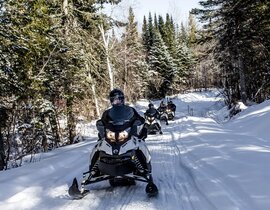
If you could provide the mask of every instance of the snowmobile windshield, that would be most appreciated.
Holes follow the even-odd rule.
[[[115,130],[119,130],[126,129],[130,124],[131,119],[134,115],[134,113],[133,109],[127,106],[113,106],[109,112],[109,115],[111,119],[110,123],[114,129]]]
[[[155,111],[157,110],[152,108],[148,110],[147,115],[151,117],[155,115],[157,111]]]

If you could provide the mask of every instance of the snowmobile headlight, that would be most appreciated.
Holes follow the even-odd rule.
[[[107,138],[108,139],[112,142],[115,142],[116,141],[115,134],[115,133],[109,130],[108,130],[106,134]]]
[[[146,118],[150,121],[152,121],[156,118],[152,117],[148,116],[150,117],[148,117]]]
[[[123,130],[125,131],[120,132],[118,138],[119,141],[122,142],[120,141],[124,141],[128,138],[128,134],[129,135],[127,131]]]

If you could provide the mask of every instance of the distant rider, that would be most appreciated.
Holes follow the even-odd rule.
[[[148,108],[144,114],[146,116],[148,116],[155,117],[159,131],[160,134],[162,134],[160,122],[158,119],[159,119],[159,113],[157,109],[156,109],[152,103],[149,103]]]
[[[165,113],[166,114],[167,105],[165,104],[163,100],[162,100],[158,109],[157,109],[159,113],[159,117],[163,117],[161,116]],[[168,125],[168,118],[166,117],[162,119],[166,120],[165,121],[166,125]]]
[[[167,106],[166,105],[163,100],[160,102],[160,104],[158,110],[160,112],[165,112]]]
[[[171,101],[173,100],[169,100],[168,103],[167,108],[174,112],[176,111],[176,105]]]
[[[158,113],[157,109],[155,109],[153,104],[151,103],[149,103],[148,108],[144,114],[144,115],[149,116],[150,115],[156,118],[160,117],[159,116],[159,111]]]

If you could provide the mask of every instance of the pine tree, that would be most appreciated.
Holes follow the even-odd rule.
[[[195,63],[195,57],[192,51],[187,45],[187,43],[181,41],[183,40],[179,39],[178,40],[176,47],[176,55],[175,62],[177,70],[177,72],[175,82],[175,88],[179,90],[180,89],[187,89],[191,87],[189,85],[190,81],[192,72],[191,70]]]
[[[192,14],[189,14],[188,21],[188,35],[187,39],[188,43],[189,46],[193,46],[196,43],[197,39],[197,28],[195,20]]]
[[[162,37],[165,43],[168,48],[170,54],[174,59],[176,56],[176,50],[175,48],[176,44],[175,27],[172,19],[168,13],[166,15],[166,21],[164,27],[164,36]]]
[[[150,12],[149,11],[148,22],[148,27],[147,32],[148,36],[147,41],[147,51],[148,53],[153,45],[154,33],[154,26],[152,16]]]
[[[149,66],[151,71],[153,71],[153,74],[158,76],[159,80],[160,81],[155,84],[150,84],[150,86],[153,85],[158,86],[158,88],[154,88],[158,90],[158,92],[152,94],[155,97],[165,97],[165,96],[170,89],[170,87],[172,84],[176,71],[175,65],[171,56],[164,42],[161,37],[160,33],[157,31],[155,31],[154,36],[154,41],[149,54]]]
[[[162,16],[160,15],[159,14],[158,21],[158,29],[161,35],[162,39],[164,39],[166,35],[166,30],[164,21]]]
[[[118,83],[120,87],[122,87],[127,96],[127,100],[133,101],[142,96],[144,87],[142,86],[144,82],[143,74],[142,70],[144,70],[145,66],[145,58],[142,53],[143,49],[137,28],[137,22],[135,22],[135,17],[132,8],[129,8],[129,13],[127,26],[125,27],[125,31],[122,37],[121,45],[122,49],[118,49],[118,51],[122,52],[120,57],[123,59],[118,59],[121,64],[118,69],[123,69],[123,71],[118,71]],[[119,57],[119,52],[117,56]]]
[[[218,40],[218,44],[215,50],[216,54],[220,62],[220,65],[223,70],[224,84],[232,100],[230,101],[241,100],[245,102],[248,100],[256,100],[261,101],[263,96],[267,95],[267,85],[269,83],[264,75],[269,75],[269,65],[264,61],[269,60],[269,52],[267,49],[267,45],[269,48],[269,40],[265,39],[265,35],[270,33],[266,28],[270,25],[269,20],[269,12],[265,12],[269,9],[269,2],[263,1],[239,1],[235,0],[225,1],[208,1],[199,2],[205,8],[201,10],[197,9],[192,12],[198,15],[200,19],[206,23],[205,25],[208,37]],[[256,82],[256,85],[254,82],[254,77]]]
[[[184,22],[181,22],[181,26],[180,31],[178,37],[179,42],[178,40],[178,42],[185,43],[187,43],[187,31],[183,23]]]
[[[154,30],[158,30],[158,21],[156,13],[154,15]]]
[[[5,87],[1,93],[1,100],[9,110],[8,118],[14,118],[9,125],[4,128],[9,135],[5,137],[6,141],[10,141],[13,135],[26,135],[26,139],[22,139],[22,153],[17,154],[20,157],[38,151],[37,146],[39,142],[44,140],[48,131],[45,127],[42,114],[45,114],[40,109],[38,101],[48,99],[48,80],[47,76],[48,64],[55,49],[53,36],[51,30],[54,24],[50,16],[50,3],[43,0],[33,1],[11,1],[5,1],[4,8],[1,13],[0,32],[4,36],[1,36],[1,55],[0,59],[1,71],[0,77],[3,78]],[[23,126],[27,124],[29,127],[26,132],[22,133],[19,128],[15,130],[10,130],[12,126],[16,127]],[[9,142],[6,142],[5,145],[12,146]],[[57,141],[57,135],[53,140]],[[6,149],[10,152],[10,147]],[[6,154],[8,158],[10,154]]]
[[[89,85],[100,84],[104,83],[102,76],[103,71],[99,73],[104,58],[104,54],[100,45],[100,34],[97,26],[102,22],[109,26],[103,15],[96,13],[100,7],[97,3],[118,2],[120,1],[67,1],[42,0],[32,1],[23,0],[15,1],[11,0],[0,3],[1,8],[0,19],[0,37],[1,41],[0,50],[0,64],[1,68],[0,72],[1,102],[10,109],[9,117],[17,117],[11,123],[21,122],[19,125],[15,124],[10,126],[19,126],[26,123],[30,125],[26,133],[18,129],[19,135],[24,136],[23,145],[26,149],[21,149],[27,153],[37,151],[35,146],[39,140],[46,142],[46,132],[53,132],[55,142],[57,145],[60,138],[58,123],[59,115],[66,114],[68,123],[68,136],[72,144],[75,135],[76,111],[79,103],[85,99],[86,95],[91,97]],[[16,133],[10,133],[7,126],[4,131],[11,137],[3,137],[8,140]],[[100,89],[101,95],[105,94]],[[21,157],[26,154],[20,154]],[[50,128],[47,121],[49,121]]]
[[[149,38],[148,30],[148,26],[147,21],[145,15],[143,19],[142,34],[142,43],[144,47],[145,50],[149,49],[148,48],[148,36]]]

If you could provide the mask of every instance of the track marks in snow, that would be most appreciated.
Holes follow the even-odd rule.
[[[108,182],[101,183],[92,190],[82,201],[84,206],[88,205],[90,209],[117,209],[126,210],[139,209],[172,210],[176,209],[183,210],[238,210],[236,209],[250,210],[257,209],[238,184],[231,178],[224,174],[206,160],[200,159],[196,152],[201,149],[209,147],[216,151],[217,155],[223,158],[228,158],[219,146],[215,145],[209,145],[200,134],[198,127],[203,127],[214,132],[217,126],[213,125],[209,125],[207,120],[201,124],[197,121],[194,125],[192,119],[183,117],[172,122],[167,126],[163,125],[164,134],[150,136],[145,140],[152,155],[153,178],[159,189],[159,194],[157,198],[148,198],[145,192],[146,183],[137,182],[136,186],[111,188]],[[65,209],[75,209],[76,203],[72,203],[72,208]],[[218,132],[222,132],[221,128]]]
[[[194,184],[204,195],[204,197],[213,203],[219,204],[218,209],[241,209],[250,210],[257,209],[251,198],[247,195],[235,181],[226,174],[224,174],[212,165],[209,164],[205,161],[199,158],[186,146],[184,141],[180,141],[177,146],[181,152],[182,162],[183,166],[190,176],[193,177]],[[191,141],[196,141],[197,145],[205,147],[213,146],[205,143],[204,139],[199,136],[193,136]],[[189,121],[188,124],[183,123],[184,125],[183,130],[188,130],[191,132],[199,132],[196,129],[196,125],[192,124],[192,121]],[[216,146],[216,151],[219,155],[219,158],[228,158],[226,154],[220,149]],[[211,126],[212,128],[215,126]]]
[[[180,148],[179,150],[178,144],[181,140],[181,133],[185,130],[182,126],[182,122],[187,118],[184,118],[179,121],[175,122],[177,126],[172,127],[171,130],[171,137],[172,135],[171,142],[170,142],[174,152],[174,160],[173,160],[175,167],[178,165],[180,173],[181,173],[181,179],[182,183],[181,183],[183,195],[182,196],[183,200],[186,204],[184,209],[198,209],[213,210],[218,209],[213,204],[201,190],[197,185],[196,181],[196,177],[192,174],[189,168],[183,163]]]
[[[164,134],[157,137],[150,137],[147,142],[151,151],[152,156],[153,176],[159,189],[159,206],[157,206],[157,209],[173,209],[171,205],[166,205],[169,204],[174,203],[178,209],[182,209],[182,203],[181,198],[182,192],[181,187],[179,181],[180,177],[178,171],[174,167],[174,163],[172,160],[174,153],[171,147],[169,146],[170,142],[167,137],[168,136],[166,131]]]

